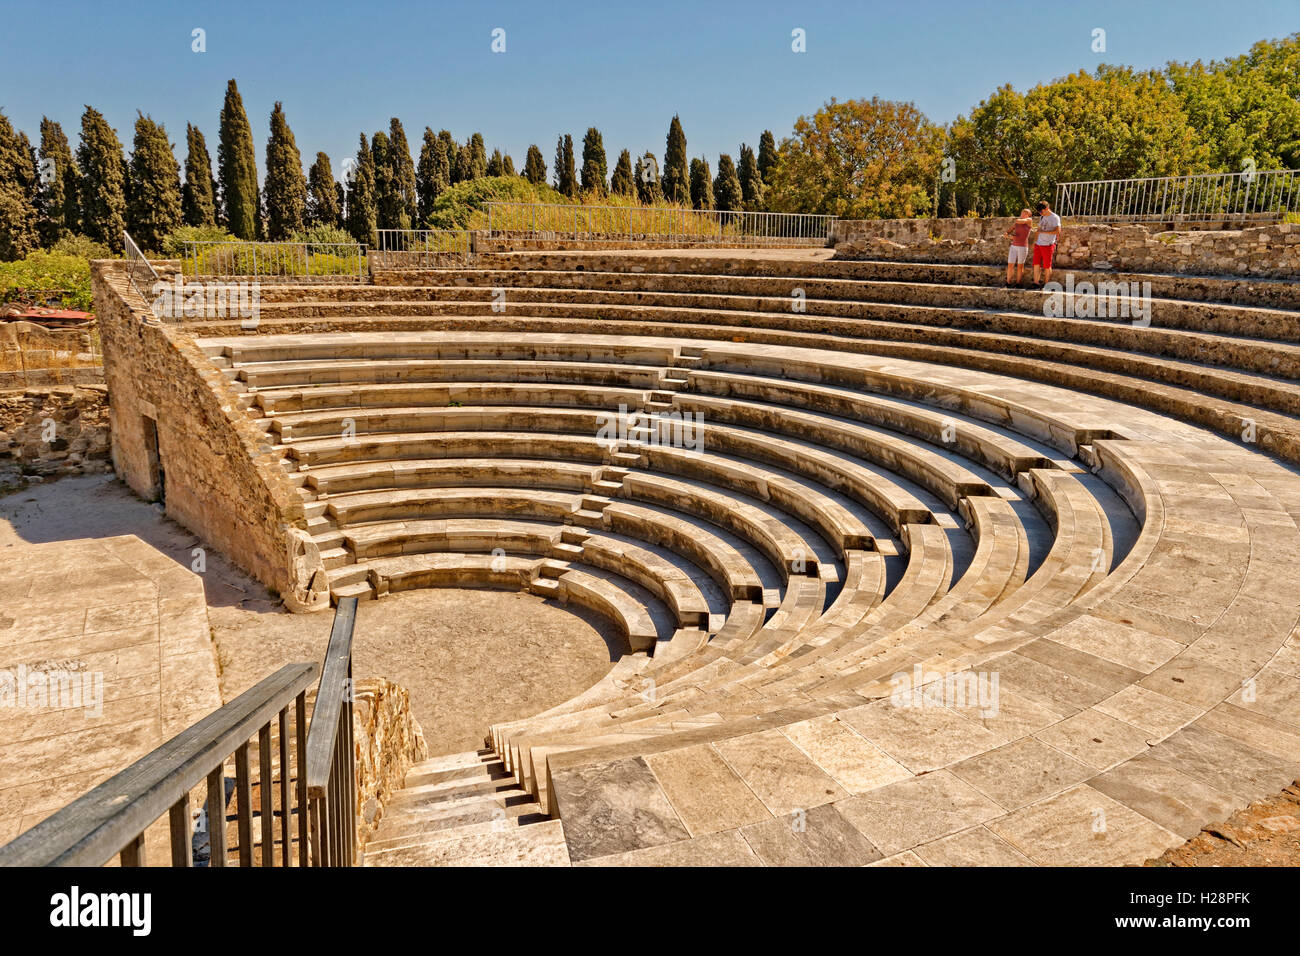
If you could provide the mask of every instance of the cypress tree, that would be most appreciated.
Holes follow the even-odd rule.
[[[187,123],[187,156],[184,168],[185,179],[182,191],[182,218],[186,225],[197,227],[212,226],[216,221],[216,184],[212,175],[211,162],[203,133],[196,127]]]
[[[487,157],[483,138],[480,133],[474,133],[470,138],[468,145],[469,160],[465,178],[470,180],[482,178],[487,175]]]
[[[555,162],[556,190],[570,199],[576,197],[578,192],[578,186],[574,164],[573,140],[571,135],[566,134],[558,139]]]
[[[342,213],[330,160],[325,152],[317,152],[315,161],[310,168],[308,178],[307,220],[310,226],[340,227],[342,220]]]
[[[662,173],[661,186],[664,197],[671,202],[688,203],[692,202],[691,181],[687,166],[686,139],[678,116],[674,115],[669,129]]]
[[[772,180],[772,171],[777,162],[777,149],[773,134],[768,129],[761,134],[757,160],[757,164],[760,176],[764,185],[770,185]]]
[[[582,150],[581,187],[583,192],[603,197],[607,192],[607,161],[601,134],[595,127],[590,127],[584,138]]]
[[[39,156],[42,161],[51,161],[53,179],[38,185],[38,227],[42,245],[51,246],[67,235],[76,232],[79,226],[78,195],[78,174],[68,141],[59,123],[43,116],[41,123],[41,141]]]
[[[512,158],[508,153],[503,156],[502,165],[502,175],[507,176],[513,176],[517,175],[516,169]]]
[[[270,136],[266,149],[265,199],[267,215],[267,236],[274,241],[283,241],[305,227],[308,192],[300,155],[295,139],[282,110],[282,104],[276,101],[270,120]]]
[[[656,158],[648,151],[636,161],[634,176],[637,196],[640,203],[644,205],[653,205],[663,202],[663,196]]]
[[[487,163],[486,174],[489,177],[499,177],[504,174],[503,159],[499,149],[494,149],[492,154]]]
[[[451,183],[450,157],[448,155],[445,142],[426,126],[416,177],[418,204],[417,223],[426,224],[431,214],[433,205],[437,198]]]
[[[235,80],[231,79],[228,84],[220,119],[218,158],[218,174],[227,229],[238,238],[248,240],[257,239],[261,235],[260,196],[257,174],[253,136]]]
[[[131,187],[127,207],[128,230],[142,250],[158,250],[162,248],[164,239],[181,225],[181,199],[180,168],[167,137],[165,128],[148,117],[138,113],[129,170]]]
[[[366,136],[361,133],[355,167],[347,193],[347,213],[346,228],[357,242],[373,246],[375,242],[376,216],[375,167]]]
[[[702,159],[691,159],[690,166],[691,204],[694,209],[708,210],[714,208],[714,199],[712,185],[711,172],[706,160]]]
[[[381,229],[409,229],[411,224],[406,212],[399,181],[399,161],[395,154],[392,142],[383,131],[377,131],[372,138],[371,147],[374,172],[374,191],[377,227]]]
[[[615,195],[632,196],[636,193],[630,154],[629,150],[623,149],[619,156],[610,181],[610,192]]]
[[[39,238],[35,200],[37,175],[30,144],[22,134],[16,132],[6,116],[0,111],[0,260],[14,260],[21,259],[38,247]]]
[[[339,212],[339,220],[337,225],[342,228],[346,228],[345,211],[347,208],[347,191],[345,187],[342,183],[336,181],[334,186],[337,208]]]
[[[471,168],[472,164],[470,148],[468,144],[457,144],[452,165],[452,182],[457,184],[471,179]]]
[[[87,106],[82,118],[81,138],[77,153],[77,164],[81,172],[80,196],[82,232],[91,239],[107,245],[116,252],[123,249],[122,232],[125,227],[127,173],[121,145],[115,132],[99,112]]]
[[[547,170],[542,153],[534,143],[528,147],[524,169],[524,178],[534,185],[543,185],[546,181]]]
[[[739,178],[742,191],[742,196],[745,208],[753,211],[760,210],[763,204],[763,184],[753,149],[742,143],[740,150]]]
[[[390,120],[389,137],[395,183],[402,207],[404,220],[408,225],[403,228],[412,228],[419,215],[415,165],[404,129],[399,119],[393,116]]]
[[[713,196],[716,209],[730,211],[744,209],[743,191],[737,171],[729,154],[719,155],[718,173],[713,184]]]
[[[460,148],[449,131],[444,129],[439,132],[438,139],[443,145],[448,164],[448,185],[458,183],[458,162]]]

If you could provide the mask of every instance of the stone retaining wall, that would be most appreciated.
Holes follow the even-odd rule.
[[[119,476],[138,494],[147,499],[164,498],[167,514],[217,548],[265,584],[284,595],[287,605],[303,585],[295,572],[294,529],[306,529],[302,503],[265,437],[246,416],[224,375],[204,356],[190,336],[175,328],[144,321],[149,314],[143,300],[129,287],[123,262],[100,259],[91,263],[95,306],[102,338],[111,427],[112,462]]]
[[[357,792],[356,831],[357,846],[362,847],[377,828],[382,818],[385,804],[392,793],[402,788],[407,772],[415,764],[428,758],[428,750],[420,725],[412,713],[409,693],[404,687],[382,678],[356,680],[354,686],[353,722]]]
[[[73,386],[69,385],[0,391],[0,460],[18,470],[21,475],[59,476],[102,472],[110,467],[110,437],[107,390],[104,385]]]
[[[1300,272],[1300,223],[1282,223],[1223,231],[1165,232],[1141,225],[1072,224],[1066,217],[1054,265],[1066,268],[1208,275],[1245,275],[1291,279]],[[1003,236],[1014,219],[1004,217],[982,219],[838,220],[834,230],[835,259],[875,259],[980,264],[1005,264],[1008,242]]]

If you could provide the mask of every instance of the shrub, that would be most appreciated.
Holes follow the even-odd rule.
[[[22,260],[0,264],[0,302],[27,301],[48,298],[48,293],[59,292],[63,308],[87,311],[92,308],[93,298],[91,290],[89,262],[86,257],[58,252],[35,251]]]
[[[184,253],[184,243],[188,241],[197,242],[222,242],[235,241],[235,236],[219,226],[182,226],[171,233],[164,239],[162,252],[166,258],[175,259],[181,258]]]
[[[326,225],[317,225],[294,233],[290,236],[288,241],[308,244],[311,252],[332,251],[317,249],[321,246],[352,245],[356,242],[351,234],[342,228]]]
[[[86,260],[120,258],[120,255],[114,253],[107,245],[95,241],[85,236],[79,235],[65,235],[47,251],[55,254],[82,258]]]
[[[462,182],[443,191],[432,204],[425,228],[452,229],[486,228],[487,221],[486,203],[492,201],[529,203],[568,203],[567,199],[555,190],[544,184],[534,184],[519,176],[489,177]]]

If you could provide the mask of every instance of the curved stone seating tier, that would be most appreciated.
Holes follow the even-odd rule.
[[[1171,358],[1294,376],[1300,367],[1300,348],[1287,343],[1300,342],[1300,323],[1291,311],[1214,303],[1190,303],[1158,298],[1144,299],[1125,291],[1102,297],[1105,310],[1115,309],[1115,318],[1094,317],[1097,306],[1093,297],[1063,293],[1059,309],[1044,291],[952,286],[940,284],[852,282],[836,287],[801,279],[774,279],[691,277],[697,285],[729,287],[738,291],[726,293],[574,288],[568,283],[596,281],[600,276],[576,274],[549,287],[510,287],[505,293],[505,312],[545,315],[562,306],[574,311],[601,307],[648,317],[652,308],[674,314],[687,310],[745,314],[764,313],[791,315],[793,296],[798,296],[798,313],[877,324],[946,327],[1127,348]],[[437,287],[426,291],[436,299],[338,302],[330,305],[355,318],[432,315],[475,314],[500,303],[498,288]],[[317,306],[270,305],[261,314],[270,325],[314,318]],[[640,283],[679,284],[684,276],[640,275]]]
[[[712,256],[525,255],[486,257],[489,267],[417,278],[427,286],[277,291],[258,334],[199,340],[294,479],[336,595],[432,586],[517,588],[589,608],[615,622],[631,650],[593,688],[542,714],[492,725],[486,739],[531,807],[557,818],[571,862],[686,862],[694,854],[739,852],[752,862],[953,862],[1007,853],[1034,863],[1137,863],[1290,781],[1300,769],[1299,596],[1283,582],[1300,579],[1300,477],[1268,456],[1300,452],[1291,368],[1297,304],[1284,283],[1203,280],[1154,277],[1151,328],[1093,319],[1045,320],[1039,293],[976,288],[994,269],[738,257],[731,275]],[[489,314],[483,291],[506,287],[506,312]],[[700,444],[672,440],[680,418]],[[1099,809],[1108,822],[1100,838],[1090,825]],[[789,310],[798,284],[808,311]],[[301,320],[303,332],[266,334]]]

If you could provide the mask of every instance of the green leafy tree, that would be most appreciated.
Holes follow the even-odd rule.
[[[754,150],[743,143],[740,148],[740,161],[738,174],[745,208],[752,211],[762,210],[764,203],[764,185],[757,162]]]
[[[342,210],[329,156],[322,151],[317,153],[315,161],[310,168],[308,177],[307,224],[312,227],[342,228]]]
[[[504,155],[502,162],[502,175],[507,176],[513,176],[517,175],[515,165],[511,156],[508,153]]]
[[[375,246],[377,216],[376,207],[375,167],[371,151],[364,133],[359,138],[359,149],[349,176],[350,180],[348,184],[345,227],[358,243]]]
[[[211,161],[203,134],[197,127],[187,123],[187,154],[184,169],[185,180],[182,189],[182,217],[186,225],[196,227],[207,227],[216,225],[216,193],[217,185],[212,173]]]
[[[663,168],[661,172],[661,188],[663,196],[670,201],[684,204],[692,202],[691,182],[686,151],[687,141],[678,116],[674,114],[668,133]]]
[[[433,205],[439,195],[451,185],[451,158],[448,153],[446,143],[439,136],[435,135],[430,127],[426,127],[416,174],[416,185],[418,204],[418,214],[417,221],[422,224],[427,224]]]
[[[566,134],[558,140],[555,160],[556,190],[566,197],[573,198],[578,195],[578,184],[576,175],[572,135]]]
[[[116,133],[99,112],[87,106],[81,120],[81,137],[77,153],[77,164],[81,172],[80,196],[82,233],[119,253],[123,247],[122,234],[126,219],[126,191],[127,173],[121,145]]]
[[[499,149],[494,149],[488,161],[486,171],[486,175],[490,177],[498,177],[504,175],[504,170],[502,156]]]
[[[530,183],[534,185],[544,185],[546,181],[547,169],[543,156],[539,148],[534,144],[529,146],[526,156],[523,176]]]
[[[270,136],[266,149],[265,199],[267,215],[267,236],[274,241],[282,241],[305,228],[308,197],[308,187],[296,141],[286,119],[280,102],[276,102],[270,120]]]
[[[127,210],[128,229],[136,243],[144,250],[160,250],[165,238],[181,225],[181,198],[180,169],[163,125],[142,114],[138,114],[129,169],[131,186]]]
[[[1165,73],[1190,122],[1209,151],[1208,162],[1211,169],[1237,173],[1251,162],[1260,170],[1300,167],[1300,33],[1286,38],[1257,42],[1247,54],[1221,62],[1184,64],[1170,63]]]
[[[615,195],[628,196],[634,196],[636,192],[633,169],[629,150],[623,149],[620,153],[610,180],[610,192]]]
[[[404,129],[399,119],[394,117],[390,119],[389,137],[390,147],[390,164],[393,171],[394,181],[403,213],[403,219],[408,225],[404,228],[410,228],[417,220],[419,213],[416,169]]]
[[[0,111],[0,260],[21,260],[38,247],[39,239],[35,201],[37,180],[37,171],[30,145],[25,136],[15,130],[6,116]]]
[[[228,83],[220,119],[218,158],[218,173],[226,226],[237,238],[248,240],[259,238],[262,232],[260,210],[261,204],[253,136],[235,80],[231,79]]]
[[[811,117],[800,116],[795,125],[793,137],[783,142],[768,187],[768,207],[774,211],[832,214],[845,218],[906,218],[930,214],[941,159],[942,131],[911,104],[873,98],[869,100],[830,101]]]
[[[607,192],[607,161],[601,134],[595,127],[590,127],[585,135],[582,150],[581,186],[582,192],[597,196],[605,196]]]
[[[701,159],[691,159],[690,166],[691,204],[694,209],[709,210],[714,208],[714,197],[712,183],[711,170],[706,160]]]
[[[1005,85],[972,111],[969,119],[958,117],[949,131],[948,150],[960,189],[971,179],[977,208],[1005,212],[1053,195],[1056,183],[1063,181],[1178,175],[1206,170],[1210,152],[1188,119],[1177,96],[1161,74],[1153,71],[1136,72],[1128,68],[1103,66],[1094,73],[1079,72],[1021,94]]]
[[[718,171],[713,184],[713,201],[717,209],[731,211],[744,209],[744,200],[740,180],[731,156],[724,153],[719,156]]]
[[[43,116],[41,123],[41,141],[39,157],[48,170],[47,181],[40,183],[38,195],[38,226],[42,246],[51,247],[65,236],[76,232],[79,228],[78,187],[79,176],[67,138],[59,123]]]
[[[757,163],[760,176],[764,184],[770,184],[772,180],[772,175],[778,160],[778,151],[774,136],[770,130],[764,130],[760,137]]]

